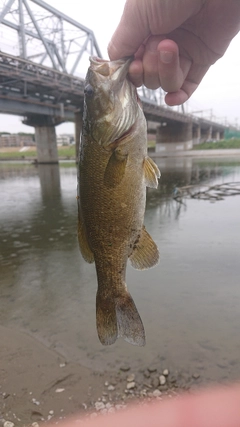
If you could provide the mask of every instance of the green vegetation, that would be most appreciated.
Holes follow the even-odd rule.
[[[0,150],[0,160],[3,159],[15,159],[19,160],[29,158],[36,158],[37,156],[36,150],[32,149],[31,150],[22,152],[16,151],[7,151],[1,152]]]
[[[240,132],[239,130],[231,129],[233,128],[229,128],[225,130],[224,135],[224,137],[226,140],[233,139],[231,138],[235,139],[239,139],[240,137]]]
[[[12,150],[5,148],[4,151],[0,151],[0,160],[3,159],[19,159],[17,160],[26,159],[36,159],[37,157],[37,152],[35,147],[31,147],[31,149],[24,151],[21,152],[16,149]],[[75,145],[70,146],[58,147],[58,150],[59,158],[70,159],[75,159]]]
[[[240,149],[240,138],[238,139],[222,140],[215,142],[205,142],[198,145],[194,145],[193,148],[193,150],[205,150],[224,149]]]
[[[154,140],[149,140],[148,143],[148,148],[155,148],[156,146],[156,141]]]

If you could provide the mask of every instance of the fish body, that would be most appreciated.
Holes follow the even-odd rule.
[[[85,99],[83,125],[80,148],[78,193],[78,233],[80,249],[86,262],[95,262],[98,281],[96,305],[97,327],[98,335],[102,344],[107,345],[114,343],[119,336],[133,344],[145,345],[145,334],[143,325],[135,305],[127,289],[125,280],[128,257],[136,269],[148,268],[158,263],[159,255],[157,247],[143,226],[146,198],[146,185],[157,188],[160,173],[156,165],[147,155],[147,134],[146,121],[138,99],[136,89],[126,77],[131,60],[105,61],[98,58],[90,58],[90,64],[85,83]]]

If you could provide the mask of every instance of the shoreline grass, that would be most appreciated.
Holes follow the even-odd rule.
[[[16,150],[11,150],[7,151],[7,147],[6,150],[4,147],[4,151],[0,150],[0,160],[11,159],[23,160],[28,159],[37,159],[37,151],[34,147],[26,151],[21,152]],[[63,147],[58,147],[58,155],[60,158],[71,159],[75,159],[76,154],[75,149],[75,145],[71,146]]]
[[[240,139],[236,139],[225,140],[221,140],[214,142],[204,142],[200,144],[196,145],[193,146],[193,150],[205,150],[224,149],[240,149]]]
[[[17,147],[8,149],[8,148],[0,148],[0,160],[33,160],[37,159],[37,151],[35,147],[28,150],[20,152]],[[240,149],[240,139],[232,139],[230,140],[222,140],[215,142],[204,142],[200,144],[193,146],[192,150],[206,150],[229,149]],[[70,146],[62,146],[58,147],[58,155],[60,159],[71,160],[75,160],[76,154],[75,145]],[[149,141],[148,146],[150,150],[154,150],[155,145],[155,141]]]

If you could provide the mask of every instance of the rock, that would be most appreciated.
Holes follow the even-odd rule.
[[[163,375],[166,376],[170,375],[169,374],[169,370],[168,369],[164,369],[163,371]]]
[[[113,405],[109,402],[104,406],[108,409],[110,409],[112,406]]]
[[[107,380],[105,383],[105,386],[108,386],[109,384],[109,382]]]
[[[152,366],[153,367],[148,367],[148,371],[151,373],[158,371],[157,370],[157,368]]]
[[[161,386],[160,385],[161,391],[168,391],[168,387],[166,383],[165,385]]]
[[[120,370],[124,372],[126,372],[130,370],[130,367],[126,365],[127,366],[124,366],[120,367]]]
[[[33,427],[39,427],[39,424],[36,422],[34,422],[30,425]]]
[[[57,388],[55,391],[56,393],[60,393],[66,390],[63,388]]]
[[[59,366],[61,368],[65,367],[66,365],[66,363],[60,363]]]
[[[166,384],[166,379],[164,375],[160,375],[159,378],[160,385],[162,386]]]
[[[102,402],[96,402],[95,405],[95,409],[98,411],[105,409],[105,404]]]
[[[145,378],[150,378],[150,375],[147,369],[146,372],[145,370],[143,374]]]
[[[32,403],[33,403],[38,406],[40,405],[40,402],[38,401],[34,398],[32,398]]]
[[[108,409],[108,413],[114,413],[115,412],[115,408],[113,407],[112,407]]]
[[[135,375],[133,374],[129,374],[127,378],[128,383],[129,382],[133,382],[135,379]]]
[[[54,413],[53,409],[52,411],[51,409],[49,412],[50,415],[53,415]]]
[[[3,427],[14,427],[14,423],[10,421],[5,421],[3,425]]]
[[[136,385],[134,381],[133,382],[129,382],[126,387],[127,387],[127,390],[131,390],[131,389],[135,388]]]
[[[154,398],[155,397],[160,397],[161,395],[162,394],[160,390],[156,389],[155,389],[152,394]]]
[[[159,385],[160,384],[159,379],[158,377],[154,377],[151,382],[152,386],[155,388],[157,388]]]
[[[115,389],[116,388],[112,385],[109,385],[108,388],[109,391],[114,391]]]
[[[196,373],[195,373],[191,376],[195,379],[198,379],[200,376],[200,374]]]

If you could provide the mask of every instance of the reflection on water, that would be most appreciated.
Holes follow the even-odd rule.
[[[176,187],[192,184],[200,185],[234,181],[240,181],[240,160],[195,160],[187,159],[157,159],[162,175],[158,190],[147,189],[146,227],[160,248],[161,262],[156,268],[143,272],[135,271],[129,265],[127,275],[127,283],[141,315],[146,329],[147,343],[145,348],[134,347],[121,340],[111,347],[102,347],[97,338],[95,319],[96,274],[94,266],[86,264],[79,254],[76,232],[76,169],[74,163],[65,163],[60,166],[52,165],[35,166],[18,163],[0,163],[0,239],[1,243],[0,264],[0,324],[24,330],[63,354],[67,358],[98,369],[115,368],[125,363],[139,368],[159,362],[175,369],[187,369],[200,372],[205,379],[240,378],[240,343],[238,338],[240,319],[239,252],[240,223],[239,219],[240,197],[231,197],[215,203],[197,200],[186,200],[186,204],[180,204],[173,200],[172,195]]]

